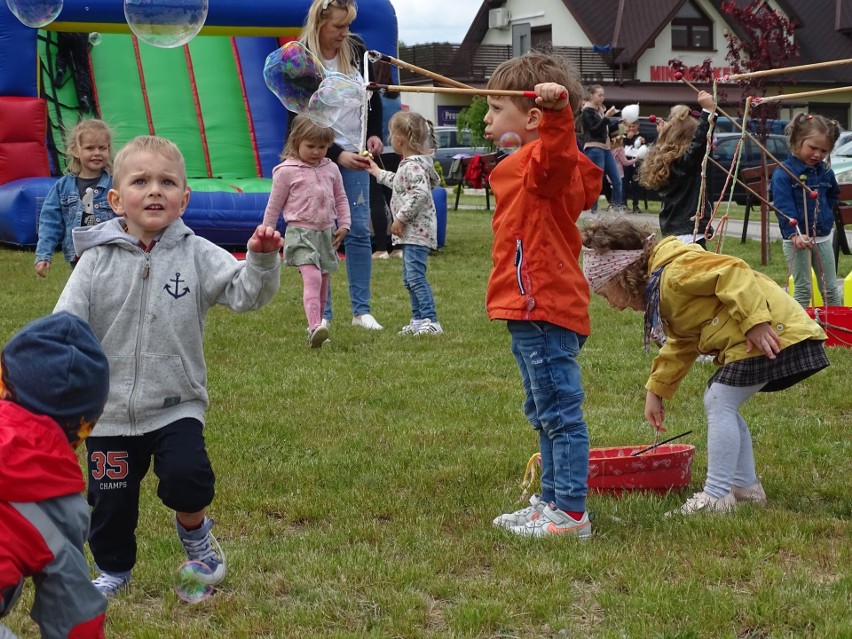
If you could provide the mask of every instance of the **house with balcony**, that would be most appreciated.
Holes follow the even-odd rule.
[[[585,84],[603,84],[609,104],[620,107],[639,102],[641,115],[666,113],[673,103],[695,104],[695,90],[676,79],[669,60],[678,59],[687,67],[700,66],[709,58],[714,75],[720,79],[733,72],[727,59],[728,34],[738,35],[742,27],[721,9],[723,0],[483,0],[462,43],[436,43],[399,47],[400,59],[477,88],[484,88],[493,69],[503,61],[533,49],[550,51],[571,61],[578,68]],[[804,65],[833,60],[852,59],[852,0],[766,0],[765,5],[786,15],[795,25],[794,37],[799,49],[799,57],[780,66]],[[852,126],[852,64],[828,67],[768,77],[764,95],[791,94],[781,102],[779,117],[786,118],[807,109],[837,120],[845,128]],[[445,94],[403,93],[403,102],[442,125],[453,125],[459,112],[470,103],[470,97]],[[719,104],[731,114],[743,104],[744,90],[735,83],[717,82]],[[428,78],[406,71],[400,71],[400,84],[419,85],[434,83]],[[819,96],[799,98],[794,94],[836,87],[840,92]],[[740,6],[747,6],[751,0],[736,0]],[[712,90],[711,82],[699,87]]]

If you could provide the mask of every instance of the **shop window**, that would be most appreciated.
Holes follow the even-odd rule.
[[[672,44],[672,49],[686,49],[713,50],[713,21],[690,0],[681,7],[671,24]]]

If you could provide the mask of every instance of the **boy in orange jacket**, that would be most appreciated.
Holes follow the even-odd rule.
[[[508,96],[488,96],[489,109],[484,118],[487,138],[498,141],[509,133],[519,136],[523,145],[515,152],[505,157],[490,174],[490,186],[495,195],[493,266],[488,284],[486,301],[489,318],[507,320],[512,352],[518,364],[525,393],[524,413],[539,436],[542,467],[541,495],[533,495],[527,508],[498,516],[492,523],[519,535],[536,537],[565,534],[587,539],[592,533],[586,508],[589,438],[582,411],[583,390],[576,358],[589,333],[589,289],[579,265],[581,235],[576,223],[583,209],[590,209],[601,189],[602,171],[580,152],[575,137],[573,112],[579,108],[583,91],[576,70],[549,55],[530,53],[503,63],[493,73],[487,89],[512,90],[534,90],[535,98]]]

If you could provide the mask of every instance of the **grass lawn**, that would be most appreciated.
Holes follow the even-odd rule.
[[[490,216],[479,210],[450,211],[446,247],[431,257],[428,270],[445,336],[405,338],[396,333],[409,320],[409,298],[401,283],[401,260],[374,262],[373,310],[386,329],[376,333],[350,327],[345,273],[332,277],[336,315],[329,344],[317,351],[307,348],[298,272],[283,268],[281,292],[262,311],[240,315],[216,308],[209,317],[206,339],[211,404],[205,436],[217,476],[217,494],[210,511],[229,562],[229,575],[215,597],[195,606],[180,602],[171,589],[183,556],[170,513],[157,499],[153,473],[145,481],[138,534],[139,556],[130,591],[109,603],[107,636],[125,638],[382,637],[751,638],[852,638],[852,497],[849,490],[852,410],[852,349],[828,348],[832,367],[785,392],[755,396],[741,409],[753,433],[758,469],[770,501],[768,508],[743,507],[730,515],[667,519],[662,515],[701,488],[706,470],[706,429],[701,396],[713,366],[697,363],[666,410],[670,434],[693,430],[683,441],[697,447],[690,490],[668,495],[590,496],[594,533],[592,540],[516,538],[491,527],[492,517],[517,508],[524,466],[538,444],[521,411],[523,394],[504,323],[487,321],[483,299],[490,266]],[[644,383],[653,358],[642,350],[642,315],[610,310],[599,297],[590,306],[593,332],[581,356],[591,443],[594,447],[652,443],[653,433],[643,419]],[[29,320],[51,311],[69,272],[60,259],[47,281],[34,275],[32,252],[0,248],[0,344]],[[18,608],[3,621],[24,639],[39,636],[27,615],[33,588],[28,584]],[[759,244],[729,241],[724,248],[759,266]],[[767,273],[782,282],[787,269],[777,243]],[[852,259],[844,255],[840,273],[849,273]]]

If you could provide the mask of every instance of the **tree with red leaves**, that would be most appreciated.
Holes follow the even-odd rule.
[[[721,10],[738,25],[737,34],[727,33],[728,51],[726,58],[735,74],[746,73],[767,69],[783,68],[799,57],[799,46],[794,37],[795,23],[771,8],[766,0],[753,0],[743,8],[734,0],[726,0],[721,3]],[[778,118],[781,106],[777,101],[753,106],[750,116],[759,123],[757,131],[761,139],[765,139],[767,121]],[[766,77],[754,77],[738,80],[739,86],[743,88],[744,95],[765,96],[768,81]],[[776,75],[773,84],[780,91],[783,84]]]

